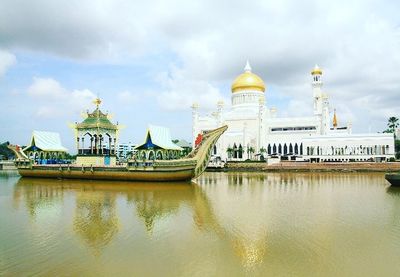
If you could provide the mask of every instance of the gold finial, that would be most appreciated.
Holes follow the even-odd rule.
[[[336,109],[334,109],[333,123],[333,127],[336,128],[337,128],[338,124],[336,113]]]
[[[96,106],[98,108],[102,101],[101,100],[98,96],[93,102]]]
[[[311,75],[322,75],[322,69],[316,64],[314,68],[311,72]]]

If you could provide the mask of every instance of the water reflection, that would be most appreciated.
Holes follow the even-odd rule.
[[[205,195],[201,193],[201,189],[194,184],[186,183],[131,183],[98,181],[94,182],[77,180],[60,180],[29,178],[20,178],[14,188],[14,204],[17,208],[23,201],[33,220],[40,209],[45,208],[49,209],[66,198],[73,196],[74,200],[74,214],[72,222],[74,232],[91,248],[96,255],[100,253],[103,248],[110,243],[118,233],[121,227],[120,219],[117,210],[116,204],[119,198],[135,208],[137,216],[141,219],[148,233],[151,234],[157,221],[162,221],[166,216],[176,215],[182,206],[190,208],[193,212],[193,218],[197,227],[205,229],[207,225],[214,226],[219,225],[212,222],[213,216]]]
[[[116,202],[115,195],[107,192],[98,191],[94,189],[92,190],[78,191],[76,195],[76,204],[75,213],[73,221],[74,230],[92,249],[95,254],[100,254],[102,248],[110,243],[119,230],[119,220],[116,211],[115,201]]]
[[[14,201],[14,206],[19,207],[20,202],[23,201],[32,219],[36,219],[35,218],[37,214],[40,209],[49,209],[54,206],[59,202],[63,203],[64,196],[62,184],[60,184],[56,181],[49,182],[49,180],[31,179],[20,178],[15,187],[14,188],[14,193],[13,197]]]
[[[105,272],[128,272],[138,276],[150,272],[168,275],[266,275],[300,275],[304,276],[321,275],[366,275],[380,272],[390,276],[392,270],[384,267],[382,256],[393,263],[400,254],[400,224],[399,219],[400,189],[388,188],[382,174],[323,173],[206,173],[194,183],[159,184],[155,183],[96,182],[73,180],[19,179],[13,189],[13,202],[17,209],[26,211],[34,225],[36,218],[49,218],[46,228],[61,229],[60,234],[66,237],[65,244],[84,246],[88,253],[70,253],[66,255],[79,257],[81,264],[93,257],[91,266],[108,265]],[[378,271],[362,271],[372,263],[381,264]],[[53,217],[49,217],[51,211],[62,211],[53,213]],[[124,270],[116,271],[122,266]],[[211,268],[215,271],[204,271]]]
[[[161,220],[166,217],[177,213],[181,206],[185,204],[190,204],[193,200],[195,196],[194,189],[190,184],[183,183],[172,184],[174,183],[162,184],[147,183],[143,184],[134,184],[134,187],[126,191],[127,201],[135,207],[138,217],[142,219],[146,229],[150,233],[152,233],[156,222]]]

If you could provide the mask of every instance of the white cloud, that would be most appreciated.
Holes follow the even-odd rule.
[[[157,94],[157,100],[160,107],[166,110],[174,111],[181,110],[188,110],[193,103],[198,103],[202,109],[210,110],[216,108],[216,103],[220,100],[227,101],[216,87],[212,86],[209,82],[201,80],[193,80],[186,76],[185,72],[175,67],[172,67],[169,73],[165,72],[159,75],[158,79],[162,86],[165,90],[159,94]]]
[[[51,78],[42,78],[34,77],[33,79],[33,83],[29,86],[28,90],[27,90],[30,95],[35,97],[52,98],[64,98],[68,92],[59,84],[59,82]]]
[[[69,90],[63,87],[58,81],[51,78],[42,78],[34,77],[33,82],[27,89],[28,95],[32,96],[32,101],[37,104],[37,110],[35,113],[36,116],[42,118],[54,118],[74,115],[91,105],[89,104],[96,96],[93,92],[87,89],[79,90]]]
[[[0,77],[2,77],[8,69],[10,67],[16,63],[16,56],[6,51],[0,49]]]
[[[32,50],[80,60],[111,61],[129,63],[132,57],[145,57],[170,56],[174,65],[165,76],[161,84],[164,91],[155,96],[160,106],[169,110],[186,109],[193,102],[198,102],[204,107],[209,108],[224,95],[229,95],[229,86],[222,92],[217,89],[215,83],[228,82],[240,73],[246,59],[250,59],[255,72],[276,89],[293,98],[288,108],[300,107],[301,102],[307,103],[302,97],[311,97],[311,90],[304,85],[309,83],[309,71],[316,62],[324,69],[325,89],[331,96],[331,102],[336,107],[351,107],[353,116],[383,122],[390,113],[398,113],[400,78],[398,71],[400,67],[400,24],[397,13],[400,8],[400,2],[367,0],[340,1],[252,1],[248,2],[199,0],[195,1],[118,1],[105,0],[98,2],[72,0],[62,3],[46,0],[24,2],[5,0],[0,3],[0,47]],[[134,100],[128,92],[118,97]],[[58,90],[54,87],[53,94]]]

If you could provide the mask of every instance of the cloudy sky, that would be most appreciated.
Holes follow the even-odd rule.
[[[126,126],[121,135],[121,142],[138,142],[142,140],[146,126],[151,123],[170,127],[174,137],[191,139],[191,102],[198,102],[205,112],[212,110],[218,100],[224,100],[229,107],[231,82],[243,69],[245,62],[249,59],[254,72],[261,76],[267,84],[267,105],[277,107],[281,116],[312,115],[312,95],[310,87],[310,69],[317,63],[324,69],[324,90],[329,93],[332,109],[336,108],[340,124],[352,121],[354,132],[375,132],[384,130],[388,116],[399,116],[400,92],[400,1],[265,1],[221,1],[201,0],[165,1],[99,0],[93,1],[71,0],[67,1],[41,0],[32,1],[0,0],[0,142],[7,140],[26,145],[32,130],[53,130],[61,133],[65,145],[73,152],[73,136],[66,123],[81,120],[81,113],[87,109],[93,109],[92,99],[98,95],[103,99],[103,109],[113,114],[113,120]]]

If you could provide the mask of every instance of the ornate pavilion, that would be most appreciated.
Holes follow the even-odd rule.
[[[76,144],[78,153],[76,161],[78,165],[116,165],[116,148],[118,144],[118,139],[119,127],[118,123],[114,125],[110,120],[110,115],[101,111],[99,107],[101,103],[101,99],[97,98],[92,102],[96,105],[96,109],[92,113],[87,112],[84,119],[81,123],[75,123],[73,127],[75,131]]]
[[[26,155],[37,162],[56,160],[64,158],[66,153],[67,153],[67,149],[62,145],[60,136],[58,133],[45,131],[33,131],[29,145],[22,150],[26,153]]]
[[[142,160],[153,160],[155,159],[160,160],[164,159],[165,160],[179,158],[180,154],[184,149],[173,143],[171,137],[169,129],[164,127],[158,126],[150,125],[146,132],[145,139],[143,143],[138,145],[133,149],[137,151],[136,154],[136,158]]]

